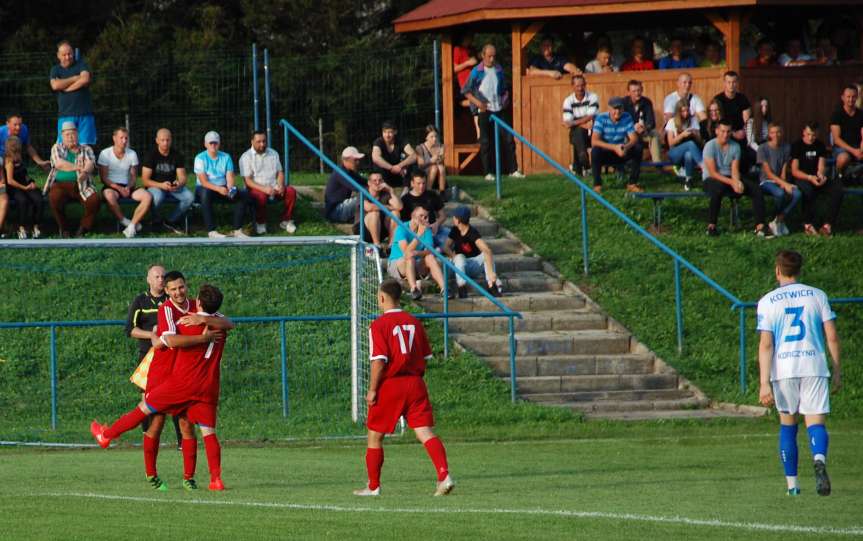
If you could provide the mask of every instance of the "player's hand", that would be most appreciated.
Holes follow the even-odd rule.
[[[376,391],[370,390],[369,390],[366,395],[365,399],[368,406],[370,407],[376,404],[377,395]]]
[[[760,404],[766,407],[771,407],[774,403],[774,399],[771,386],[769,383],[765,384],[762,383],[760,387],[759,400]]]
[[[187,314],[179,319],[177,323],[188,326],[192,326],[204,324],[206,321],[205,317],[195,314]]]
[[[165,347],[163,343],[160,339],[155,333],[155,329],[154,327],[154,332],[150,340],[151,342],[152,347],[156,349],[161,349]]]
[[[831,394],[837,394],[842,387],[841,373],[834,371],[831,377]]]
[[[216,329],[211,329],[207,328],[203,334],[207,342],[220,342],[224,340],[225,336],[225,331]]]

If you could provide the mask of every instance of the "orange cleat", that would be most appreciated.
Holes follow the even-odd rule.
[[[219,478],[214,478],[209,484],[208,488],[212,491],[224,491],[225,487],[223,481]]]
[[[90,431],[92,435],[101,448],[105,449],[108,448],[111,440],[104,435],[106,428],[105,426],[100,424],[94,420],[90,426]]]

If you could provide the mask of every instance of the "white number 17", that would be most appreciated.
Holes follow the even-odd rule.
[[[393,327],[393,336],[397,336],[402,354],[407,354],[412,349],[415,332],[415,325],[402,325]],[[408,342],[406,346],[404,336],[402,329],[408,334]]]

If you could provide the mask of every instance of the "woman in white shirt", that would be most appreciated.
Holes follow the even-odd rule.
[[[695,174],[695,166],[701,167],[703,161],[701,149],[701,139],[699,122],[696,117],[691,114],[689,104],[683,100],[679,100],[675,107],[674,114],[668,121],[665,128],[669,149],[669,158],[675,165],[684,167],[685,175],[684,188],[688,191],[691,186],[691,181]]]

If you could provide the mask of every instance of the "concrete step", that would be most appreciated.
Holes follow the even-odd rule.
[[[651,374],[654,369],[654,358],[652,354],[622,354],[618,355],[555,355],[516,357],[516,372],[519,378],[533,376],[604,375],[621,374]],[[508,356],[496,356],[483,358],[497,376],[508,376],[510,372],[510,361]]]
[[[500,254],[518,254],[522,253],[522,247],[517,241],[507,238],[492,238],[488,239],[485,239],[486,243],[492,251],[492,253],[496,256]]]
[[[694,411],[700,408],[704,408],[709,405],[709,401],[699,399],[693,395],[686,397],[671,399],[650,399],[627,401],[604,400],[595,402],[574,402],[554,404],[547,404],[553,406],[564,407],[585,413],[589,417],[599,416],[609,413],[616,413],[642,411]]]
[[[536,312],[550,310],[574,310],[585,307],[584,298],[560,292],[539,292],[528,294],[505,292],[500,299],[503,304],[516,311],[529,311]],[[453,312],[480,311],[495,311],[499,310],[487,299],[479,296],[474,292],[470,292],[468,299],[456,299],[449,301],[448,309]],[[442,312],[442,301],[438,298],[424,299],[418,303],[428,311],[437,312]]]
[[[482,237],[487,241],[498,235],[500,227],[497,223],[481,218],[472,218],[470,221],[470,225],[476,228]],[[444,223],[445,227],[453,227],[452,217],[448,216]]]
[[[518,254],[502,254],[494,256],[495,270],[499,273],[507,273],[525,271],[542,271],[542,259],[530,256],[525,256]]]
[[[471,216],[474,217],[477,216],[478,211],[477,206],[472,204],[461,202],[449,201],[445,203],[444,207],[447,214],[451,216],[454,210],[460,206],[464,206],[468,207],[471,212]],[[473,224],[473,217],[471,220]]]
[[[500,274],[499,277],[503,283],[504,292],[527,292],[550,291],[558,291],[562,289],[563,283],[561,279],[553,277],[540,271],[522,271],[509,273]]]
[[[605,390],[544,393],[520,393],[521,397],[527,400],[544,404],[561,406],[584,411],[625,411],[629,409],[662,409],[678,409],[684,407],[700,407],[706,405],[706,401],[700,401],[690,390],[672,389]]]
[[[558,330],[562,331],[569,330],[607,329],[607,320],[604,315],[585,309],[572,311],[522,312],[523,319],[515,319],[515,326],[516,332],[530,332]],[[509,333],[509,321],[505,318],[478,318],[476,319],[451,319],[450,324],[451,331],[457,333],[479,333],[483,332],[492,334]]]
[[[518,377],[517,382],[518,392],[522,395],[585,392],[594,392],[644,390],[664,390],[669,389],[676,390],[678,381],[677,376],[673,374],[637,374],[635,375],[607,375]],[[509,377],[502,378],[509,385]]]
[[[520,355],[615,354],[630,352],[630,335],[603,330],[563,331],[550,331],[531,333],[516,333],[516,354]],[[485,333],[454,334],[454,339],[464,347],[480,355],[489,356],[503,356],[509,354],[509,345],[506,335],[489,335]]]
[[[738,418],[751,418],[761,416],[752,413],[744,412],[736,412],[713,408],[699,409],[689,409],[688,405],[681,409],[664,409],[660,408],[648,410],[610,411],[598,410],[585,411],[585,417],[591,419],[598,419],[624,421],[644,421],[648,420],[689,419]]]

